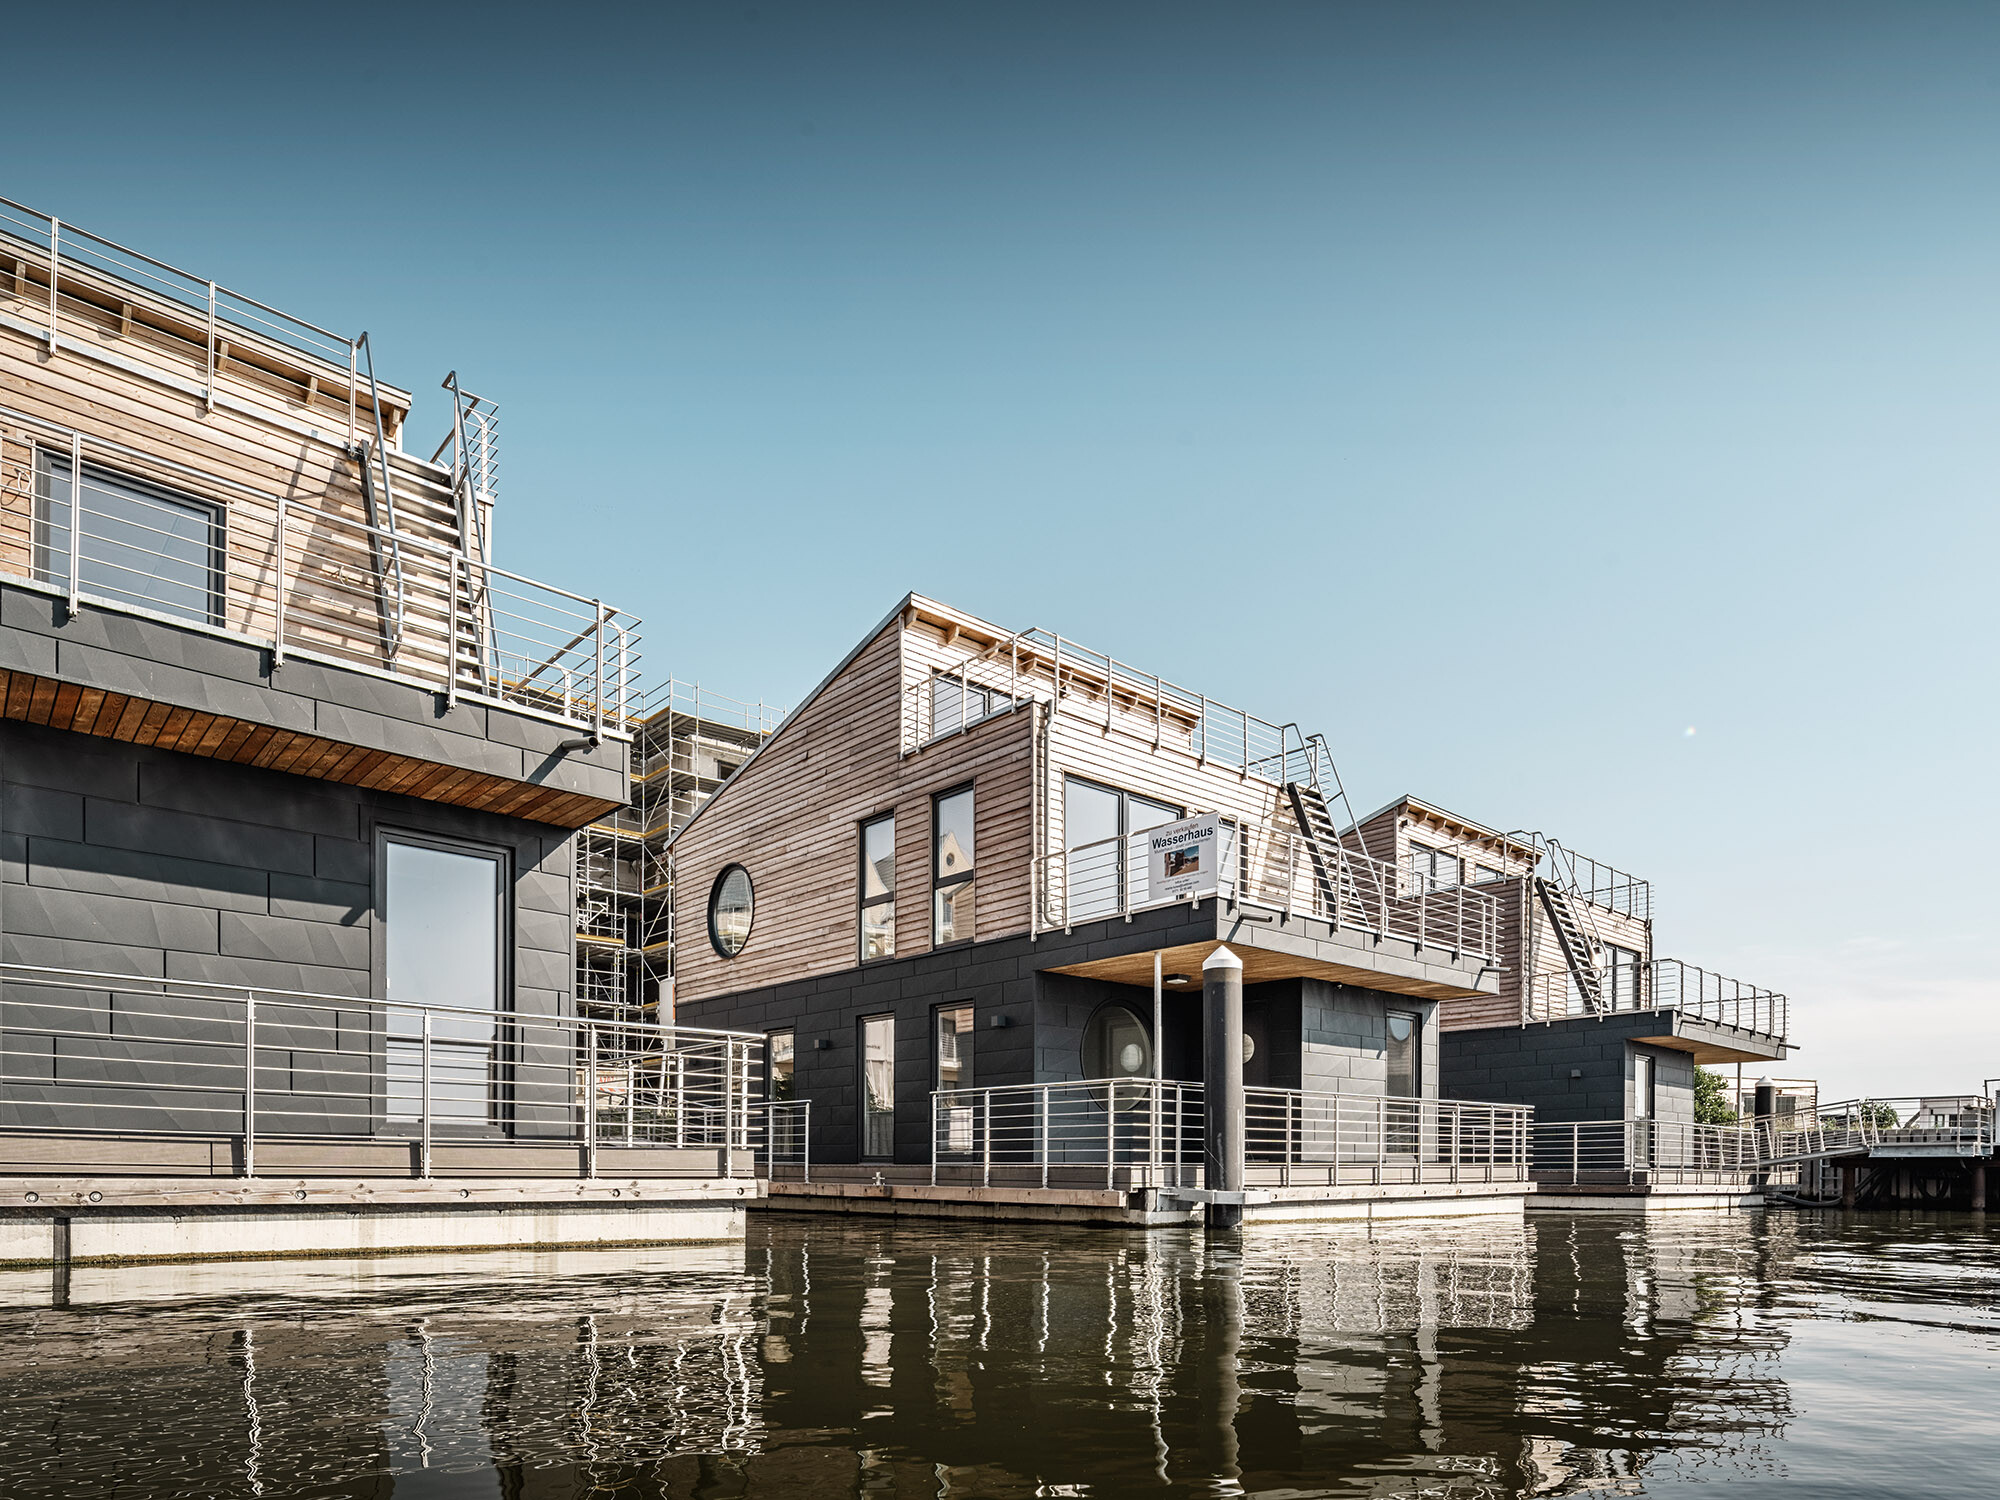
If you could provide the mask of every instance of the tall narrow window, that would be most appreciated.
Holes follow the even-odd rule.
[[[940,1007],[935,1011],[936,1025],[935,1089],[950,1090],[970,1087],[972,1083],[972,1050],[974,1019],[974,1007],[969,1004]]]
[[[1073,777],[1064,778],[1064,863],[1061,912],[1071,921],[1116,914],[1129,904],[1132,883],[1142,878],[1145,854],[1138,835],[1182,817],[1182,809]]]
[[[1655,1118],[1656,1106],[1655,1058],[1645,1054],[1634,1054],[1632,1119],[1642,1121],[1649,1121]]]
[[[770,1033],[768,1037],[768,1098],[774,1102],[786,1102],[795,1098],[794,1082],[795,1060],[795,1033],[788,1029]]]
[[[1421,1096],[1421,1045],[1422,1017],[1415,1013],[1391,1010],[1387,1014],[1387,1069],[1386,1094],[1399,1098],[1416,1098]]]
[[[492,1069],[502,982],[502,861],[496,856],[387,837],[382,842],[384,954],[387,1018],[387,1113],[390,1120],[413,1121],[423,1115],[424,1018],[430,1018],[430,1115],[433,1121],[483,1122],[491,1118]]]
[[[861,1038],[862,1156],[866,1159],[884,1159],[893,1155],[895,1089],[893,1016],[884,1015],[865,1018],[860,1022]]]
[[[112,603],[141,607],[199,624],[221,624],[223,553],[221,514],[216,506],[173,493],[85,464],[78,498],[70,457],[37,448],[35,456],[35,568],[39,581],[66,587],[70,576],[72,546],[79,552],[74,564],[80,590]]]
[[[1603,954],[1602,987],[1606,1007],[1613,1011],[1636,1010],[1639,1006],[1640,974],[1638,951],[1607,943]]]
[[[934,903],[934,946],[971,941],[975,934],[975,879],[974,794],[970,787],[937,797],[934,806],[933,869]]]
[[[893,956],[895,949],[895,817],[886,815],[861,825],[860,955],[863,962]]]

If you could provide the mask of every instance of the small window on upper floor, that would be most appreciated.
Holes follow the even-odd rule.
[[[860,834],[860,957],[863,962],[894,956],[896,935],[895,887],[895,816],[887,815],[862,824]]]
[[[1449,851],[1413,842],[1408,847],[1407,861],[1413,877],[1411,894],[1424,895],[1463,884],[1461,859]]]
[[[38,448],[35,456],[34,563],[37,581],[67,589],[74,569],[77,590],[109,603],[151,610],[197,624],[222,624],[224,539],[221,508],[85,464],[77,503],[70,456]]]
[[[1474,865],[1473,883],[1478,884],[1497,882],[1506,878],[1504,871],[1483,865]]]
[[[969,684],[959,677],[940,675],[932,679],[930,738],[937,738],[957,731],[1007,710],[1013,706],[1013,700],[1005,693]]]

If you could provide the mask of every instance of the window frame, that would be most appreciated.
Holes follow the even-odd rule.
[[[1417,896],[1427,896],[1462,887],[1466,884],[1463,856],[1452,851],[1458,846],[1433,846],[1411,837],[1407,842],[1406,862],[1418,882]],[[1438,871],[1439,861],[1447,858],[1456,869],[1455,875],[1448,881],[1440,878]],[[1426,855],[1425,866],[1420,868],[1417,856]]]
[[[395,1115],[389,1089],[389,1058],[395,1038],[388,1027],[395,1009],[420,1010],[416,1005],[392,1006],[389,1002],[389,932],[393,917],[390,907],[389,847],[396,844],[489,861],[495,868],[495,986],[492,1037],[487,1041],[489,1077],[485,1125],[490,1132],[504,1133],[511,1113],[513,1054],[519,1033],[511,1001],[515,996],[513,965],[514,937],[514,851],[507,846],[448,836],[383,822],[370,831],[374,863],[371,956],[371,985],[384,1002],[380,1036],[381,1051],[373,1066],[378,1117],[393,1134],[416,1127],[421,1118],[421,1085],[418,1092],[416,1116]]]
[[[66,592],[72,565],[77,570],[78,591],[111,608],[207,629],[227,628],[228,505],[85,459],[76,465],[72,451],[33,440],[30,457],[30,571],[37,583]],[[137,590],[99,588],[83,579],[83,570],[92,564],[135,575],[141,584],[151,577],[103,558],[93,559],[87,551],[78,557],[80,492],[95,476],[101,488],[125,490],[161,503],[203,513],[208,521],[205,612],[198,618],[167,600],[150,598]],[[59,553],[51,539],[56,527],[51,515],[54,502],[50,482],[65,477],[68,488],[65,548]],[[131,545],[104,536],[97,539],[114,547]]]
[[[765,1034],[765,1098],[767,1102],[786,1102],[796,1098],[798,1052],[795,1026],[769,1028]],[[787,1061],[791,1067],[786,1079],[791,1091],[782,1101],[777,1092],[777,1068],[778,1056],[777,1039],[781,1037],[789,1038],[791,1043]]]
[[[863,820],[857,826],[857,907],[856,922],[857,962],[863,964],[886,962],[896,957],[896,811],[892,809]],[[867,847],[869,830],[886,822],[890,831],[890,878],[888,892],[871,898],[867,890],[867,880],[870,866]],[[869,957],[867,927],[870,910],[884,906],[888,908],[890,926],[888,952]]]
[[[892,1011],[868,1014],[856,1018],[856,1063],[858,1130],[857,1155],[859,1161],[881,1161],[894,1159],[897,1093],[896,1044],[896,1014]],[[888,1107],[887,1111],[874,1111],[869,1108],[868,1075],[868,1028],[876,1022],[887,1023]],[[876,1151],[870,1148],[870,1122],[874,1119],[887,1119],[888,1146],[886,1150]]]
[[[972,683],[960,673],[934,672],[931,677],[927,707],[930,720],[930,731],[926,744],[966,731],[987,720],[1015,710],[1019,701],[1004,692]],[[948,727],[940,727],[938,707],[939,691],[944,684],[957,689],[960,698],[957,721]],[[966,717],[966,704],[974,693],[981,695],[982,711],[975,717]]]
[[[955,1089],[964,1089],[976,1086],[973,1081],[974,1049],[969,1040],[976,1035],[976,1006],[973,1000],[943,1001],[931,1007],[932,1066],[931,1071],[933,1092],[947,1089],[942,1073],[943,1061],[944,1018],[948,1015],[965,1014],[972,1023],[954,1032],[960,1040],[960,1078],[948,1087]]]
[[[1080,849],[1106,840],[1094,840],[1078,845],[1070,843],[1070,788],[1072,784],[1115,798],[1117,830],[1111,837],[1115,847],[1115,877],[1116,904],[1103,911],[1092,910],[1077,916],[1076,920],[1097,920],[1132,910],[1135,861],[1131,841],[1140,834],[1189,817],[1185,804],[1180,806],[1087,777],[1063,771],[1063,852],[1066,869],[1070,869],[1070,856]],[[1135,830],[1132,826],[1132,805],[1135,800],[1172,814],[1160,823],[1148,824],[1145,829]]]
[[[947,892],[956,892],[961,886],[973,886],[977,878],[977,827],[978,801],[975,782],[967,782],[935,794],[931,799],[931,945],[933,949],[955,948],[975,941],[977,897],[976,885],[973,892],[974,911],[973,932],[946,940],[939,937],[942,929],[940,897]],[[942,822],[939,811],[945,802],[961,795],[971,799],[971,824],[973,831],[971,869],[946,877],[941,874]]]
[[[706,906],[706,924],[712,951],[725,961],[733,960],[746,950],[754,931],[756,900],[754,878],[740,861],[731,861],[720,869],[711,885]],[[750,921],[746,924],[741,942],[733,952],[725,948],[716,925],[716,915],[723,885],[731,873],[741,870],[750,889],[749,910]]]

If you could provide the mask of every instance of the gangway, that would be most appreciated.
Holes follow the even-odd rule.
[[[1992,1098],[1978,1095],[1854,1099],[1821,1105],[1808,1115],[1770,1116],[1755,1121],[1762,1164],[1774,1165],[1846,1158],[1885,1160],[1986,1158],[1994,1154],[1995,1110]]]

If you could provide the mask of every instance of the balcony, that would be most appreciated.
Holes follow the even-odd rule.
[[[1783,1041],[1788,1035],[1788,1000],[1783,995],[1674,959],[1658,959],[1647,962],[1607,965],[1600,970],[1602,997],[1595,1009],[1587,1004],[1568,971],[1529,975],[1526,1015],[1530,1021],[1553,1021],[1588,1015],[1673,1011],[1687,1017]]]
[[[1495,896],[1475,886],[1432,887],[1405,868],[1372,858],[1345,844],[1328,849],[1296,827],[1268,821],[1224,818],[1219,894],[1236,904],[1325,921],[1334,930],[1402,940],[1464,958],[1497,959],[1503,910]],[[1146,835],[1140,833],[1043,855],[1037,862],[1038,917],[1042,929],[1068,929],[1077,924],[1172,905],[1186,898],[1149,899],[1144,884]]]

